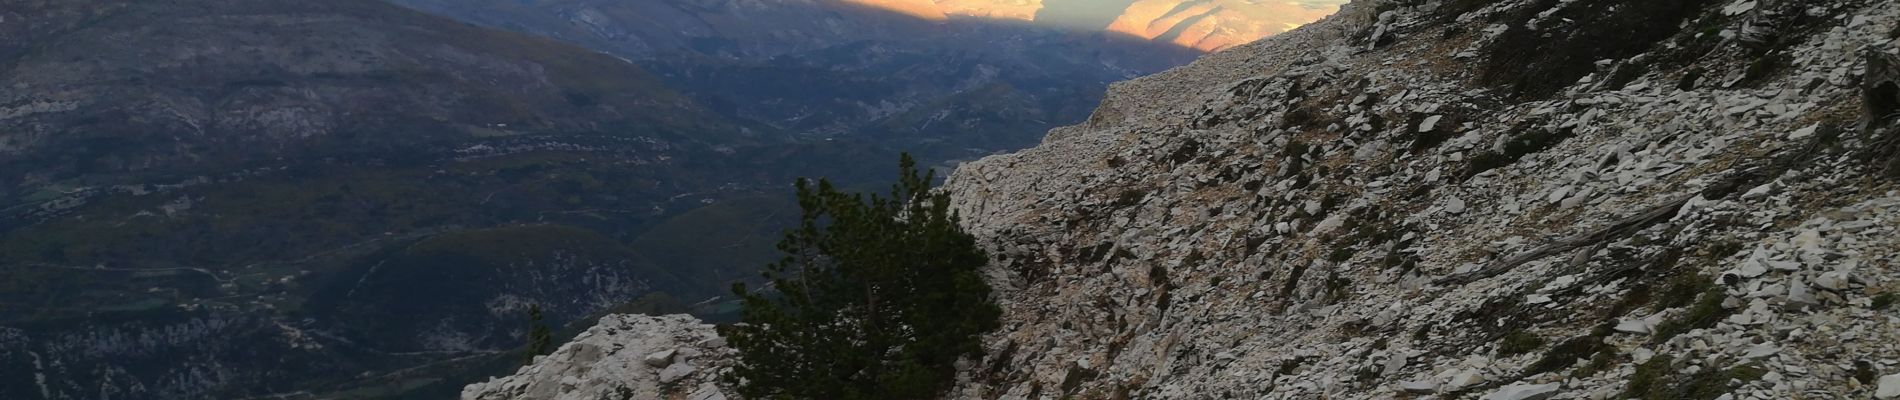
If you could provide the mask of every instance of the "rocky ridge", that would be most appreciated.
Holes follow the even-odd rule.
[[[1900,194],[1878,161],[1892,156],[1891,67],[1900,8],[1890,2],[1743,2],[1358,1],[1321,23],[1203,59],[1191,66],[1117,85],[1088,124],[1055,130],[1040,147],[964,165],[948,183],[973,233],[990,241],[1000,258],[991,277],[1003,295],[1006,322],[958,394],[968,398],[1371,398],[1397,396],[1504,399],[1891,397],[1879,384],[1900,374],[1900,318],[1895,309]]]
[[[1107,30],[1209,51],[1222,50],[1285,32],[1327,16],[1337,9],[1333,6],[1287,2],[1196,1],[1142,0],[1134,2],[1108,26]]]
[[[727,364],[729,350],[711,326],[687,315],[654,316],[632,315],[608,315],[597,324],[547,356],[537,356],[534,364],[522,367],[515,375],[472,384],[464,389],[461,398],[485,400],[521,399],[666,399],[721,400],[727,398],[717,383],[718,372]]]
[[[966,224],[997,257],[988,273],[1004,309],[1004,328],[989,337],[985,359],[970,361],[952,398],[1222,398],[1742,399],[1900,398],[1900,234],[1900,172],[1891,161],[1899,148],[1900,4],[1876,1],[1504,1],[1357,1],[1323,22],[1208,57],[1188,67],[1116,85],[1089,122],[1052,131],[1040,147],[965,164],[948,181]]]

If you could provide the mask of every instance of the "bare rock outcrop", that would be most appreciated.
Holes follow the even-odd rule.
[[[732,359],[725,344],[712,327],[690,316],[609,315],[600,319],[599,323],[549,355],[537,357],[532,365],[522,367],[516,374],[464,387],[461,398],[468,400],[581,400],[606,399],[665,399],[718,400],[728,398],[726,390],[719,385],[719,375]]]
[[[967,225],[998,256],[989,273],[1005,311],[1004,328],[989,337],[988,356],[963,372],[962,398],[1463,398],[1516,399],[1873,397],[1900,366],[1900,231],[1900,191],[1882,170],[1885,135],[1860,115],[1883,104],[1880,60],[1900,53],[1900,4],[1875,0],[1435,1],[1355,1],[1327,20],[1205,58],[1191,66],[1117,85],[1088,123],[1053,131],[1040,147],[965,164],[948,181]]]

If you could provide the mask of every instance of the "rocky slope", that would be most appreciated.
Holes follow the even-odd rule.
[[[1190,66],[1117,85],[1088,123],[1055,130],[1036,148],[965,164],[948,181],[966,223],[999,256],[989,272],[1005,311],[1005,327],[988,338],[988,355],[965,370],[954,398],[1288,398],[1677,399],[1900,398],[1900,166],[1900,4],[1882,1],[1391,0],[1354,2],[1326,21],[1203,59]]]
[[[988,355],[963,372],[956,398],[1797,398],[1900,398],[1900,189],[1895,155],[1900,139],[1900,5],[1893,2],[1626,2],[1622,0],[1455,2],[1356,2],[1325,22],[1119,86],[1088,123],[1056,130],[1038,148],[964,164],[948,183],[968,224],[1001,258],[989,271],[1005,309],[1005,327],[988,339]]]
[[[1892,305],[1900,286],[1899,190],[1894,184],[1893,69],[1900,5],[1877,1],[1521,1],[1358,1],[1321,23],[1203,59],[1191,66],[1118,85],[1087,124],[1055,130],[1038,148],[964,165],[948,183],[972,229],[1005,257],[993,271],[1008,318],[958,394],[970,398],[1548,398],[1863,398],[1900,389],[1900,310]]]
[[[472,384],[465,388],[460,397],[472,400],[558,399],[567,400],[616,399],[721,400],[728,398],[717,383],[719,374],[731,357],[723,339],[709,326],[687,315],[658,316],[610,315],[551,354],[538,357],[534,364],[522,367],[515,375]]]

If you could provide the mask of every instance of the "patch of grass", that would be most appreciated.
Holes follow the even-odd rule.
[[[1572,374],[1573,377],[1585,377],[1594,376],[1616,365],[1617,356],[1613,352],[1605,351],[1601,351],[1592,356],[1587,364],[1577,369],[1576,373]]]
[[[1313,358],[1310,356],[1301,356],[1283,360],[1276,371],[1276,376],[1282,376],[1289,375],[1297,371],[1298,368]]]
[[[1328,195],[1320,201],[1320,209],[1317,215],[1322,217],[1328,215],[1340,205],[1344,198],[1343,194]],[[1321,166],[1319,172],[1322,176],[1328,173],[1329,169],[1327,167]]]
[[[1709,246],[1703,255],[1712,260],[1719,260],[1733,254],[1739,253],[1744,249],[1744,245],[1739,241],[1731,239],[1722,241]]]
[[[1855,368],[1853,378],[1865,385],[1874,384],[1880,375],[1872,363],[1865,360],[1857,360],[1854,364]]]
[[[1283,127],[1290,128],[1300,127],[1313,122],[1318,119],[1314,111],[1307,107],[1303,106],[1294,106],[1296,107],[1286,112],[1283,118]]]
[[[1327,278],[1326,285],[1330,302],[1335,303],[1344,299],[1350,292],[1349,288],[1351,287],[1352,279],[1341,277],[1335,272],[1331,272]]]
[[[1517,162],[1527,155],[1544,151],[1573,136],[1574,130],[1567,128],[1553,131],[1542,128],[1528,128],[1520,127],[1519,133],[1506,142],[1502,152],[1485,152],[1472,155],[1462,178],[1468,179],[1484,172],[1510,165]]]
[[[1284,299],[1290,299],[1292,294],[1298,287],[1299,283],[1307,269],[1307,263],[1294,263],[1289,275],[1281,288],[1279,298]]]
[[[1890,308],[1900,299],[1895,293],[1890,292],[1880,294],[1873,297],[1871,307],[1875,310],[1886,310]]]
[[[1717,323],[1734,312],[1721,306],[1725,296],[1720,289],[1711,289],[1702,293],[1697,299],[1692,307],[1684,314],[1676,318],[1664,322],[1656,327],[1653,340],[1658,343],[1664,342],[1678,335],[1692,330],[1712,327]]]
[[[1334,249],[1329,255],[1327,259],[1332,262],[1339,263],[1350,260],[1356,253],[1350,247],[1342,246]]]
[[[1725,369],[1706,368],[1677,383],[1673,389],[1667,393],[1652,393],[1643,400],[1712,400],[1730,392],[1733,388],[1730,383],[1738,381],[1743,384],[1759,380],[1767,373],[1764,369],[1751,365],[1740,365]]]
[[[1118,208],[1123,208],[1137,205],[1146,195],[1145,191],[1138,189],[1125,189],[1118,195],[1116,199],[1111,205]]]
[[[1613,319],[1626,314],[1630,311],[1649,303],[1652,299],[1653,294],[1653,290],[1649,283],[1639,282],[1631,288],[1629,292],[1609,308],[1603,315],[1604,319]]]
[[[1777,52],[1758,57],[1746,69],[1739,85],[1751,86],[1761,82],[1790,65],[1791,61],[1788,55]]]
[[[1651,306],[1651,310],[1658,312],[1672,308],[1681,307],[1691,304],[1700,294],[1709,292],[1713,287],[1712,280],[1700,274],[1679,274],[1670,278],[1666,284],[1665,289]]]
[[[1689,0],[1632,2],[1605,0],[1581,0],[1557,8],[1553,20],[1575,25],[1529,29],[1524,22],[1538,17],[1537,13],[1553,9],[1557,0],[1547,0],[1511,11],[1508,23],[1511,27],[1491,43],[1489,51],[1497,56],[1487,59],[1478,68],[1477,81],[1502,87],[1513,96],[1523,99],[1539,99],[1560,92],[1596,70],[1595,61],[1605,59],[1621,59],[1643,53],[1658,43],[1678,33],[1682,22],[1696,15],[1709,0]]]
[[[1311,184],[1314,178],[1311,175],[1301,174],[1296,177],[1294,182],[1289,188],[1296,190],[1305,188]]]
[[[1148,276],[1151,284],[1157,287],[1163,287],[1170,284],[1170,278],[1167,270],[1159,265],[1155,265],[1150,268]]]
[[[1200,250],[1193,250],[1184,258],[1182,266],[1189,268],[1200,265],[1206,261],[1205,255]]]
[[[1673,370],[1673,357],[1666,355],[1657,355],[1648,361],[1637,365],[1626,386],[1619,398],[1628,399],[1632,398],[1647,399],[1655,398],[1665,393],[1670,379],[1670,374]]]
[[[1603,343],[1603,337],[1593,334],[1569,339],[1553,347],[1524,371],[1526,375],[1534,375],[1562,370],[1570,367],[1575,364],[1576,360],[1587,358],[1591,359],[1591,371],[1599,370],[1606,366],[1598,366],[1599,362],[1606,363],[1613,359],[1614,355],[1610,350],[1610,346]],[[1593,376],[1595,372],[1585,373],[1580,370],[1580,376]]]
[[[1310,152],[1311,148],[1308,144],[1297,140],[1291,140],[1282,149],[1281,155],[1285,157],[1299,157]]]
[[[1192,160],[1200,153],[1201,147],[1199,142],[1192,140],[1188,140],[1169,155],[1167,159],[1175,164],[1185,163]]]
[[[1060,385],[1062,391],[1066,394],[1073,394],[1084,383],[1095,380],[1100,374],[1093,370],[1071,365]]]
[[[1509,332],[1503,336],[1499,343],[1498,352],[1499,356],[1512,356],[1527,353],[1535,350],[1541,347],[1545,344],[1545,340],[1536,334],[1521,329]]]

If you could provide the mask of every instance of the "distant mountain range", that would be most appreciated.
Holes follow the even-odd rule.
[[[856,137],[941,160],[967,159],[1035,144],[1048,129],[1085,118],[1109,83],[1157,72],[1194,60],[1202,50],[1106,30],[1107,22],[1095,29],[1073,29],[1010,18],[979,18],[974,3],[892,2],[881,0],[740,0],[715,2],[680,0],[395,0],[407,6],[484,25],[547,36],[628,58],[731,118],[760,122],[803,137]],[[986,9],[1002,14],[1021,15],[1007,6]]]
[[[886,169],[896,155],[849,142],[803,141],[763,125],[728,119],[621,59],[543,38],[482,28],[371,0],[187,0],[183,1],[65,0],[0,6],[0,122],[0,296],[0,398],[226,398],[358,388],[365,377],[389,381],[397,394],[441,379],[403,375],[507,356],[527,330],[526,307],[536,303],[556,326],[620,305],[692,302],[722,294],[727,281],[755,276],[752,268],[768,259],[789,182],[797,176],[832,176],[851,181]],[[827,160],[871,160],[861,167]],[[342,397],[376,397],[375,390]]]
[[[1342,1],[1258,2],[1247,0],[752,0],[708,1],[683,0],[392,0],[403,5],[488,26],[548,36],[631,59],[728,116],[769,125],[810,137],[858,136],[889,147],[919,152],[928,159],[963,160],[1035,144],[1048,129],[1083,120],[1098,102],[1108,84],[1183,65],[1203,54],[1278,33],[1331,14]]]
[[[846,0],[923,16],[945,19],[970,17],[1025,21],[1038,25],[1086,31],[1104,30],[1206,51],[1217,51],[1256,40],[1316,21],[1335,12],[1344,0],[1269,1],[1255,0]]]

